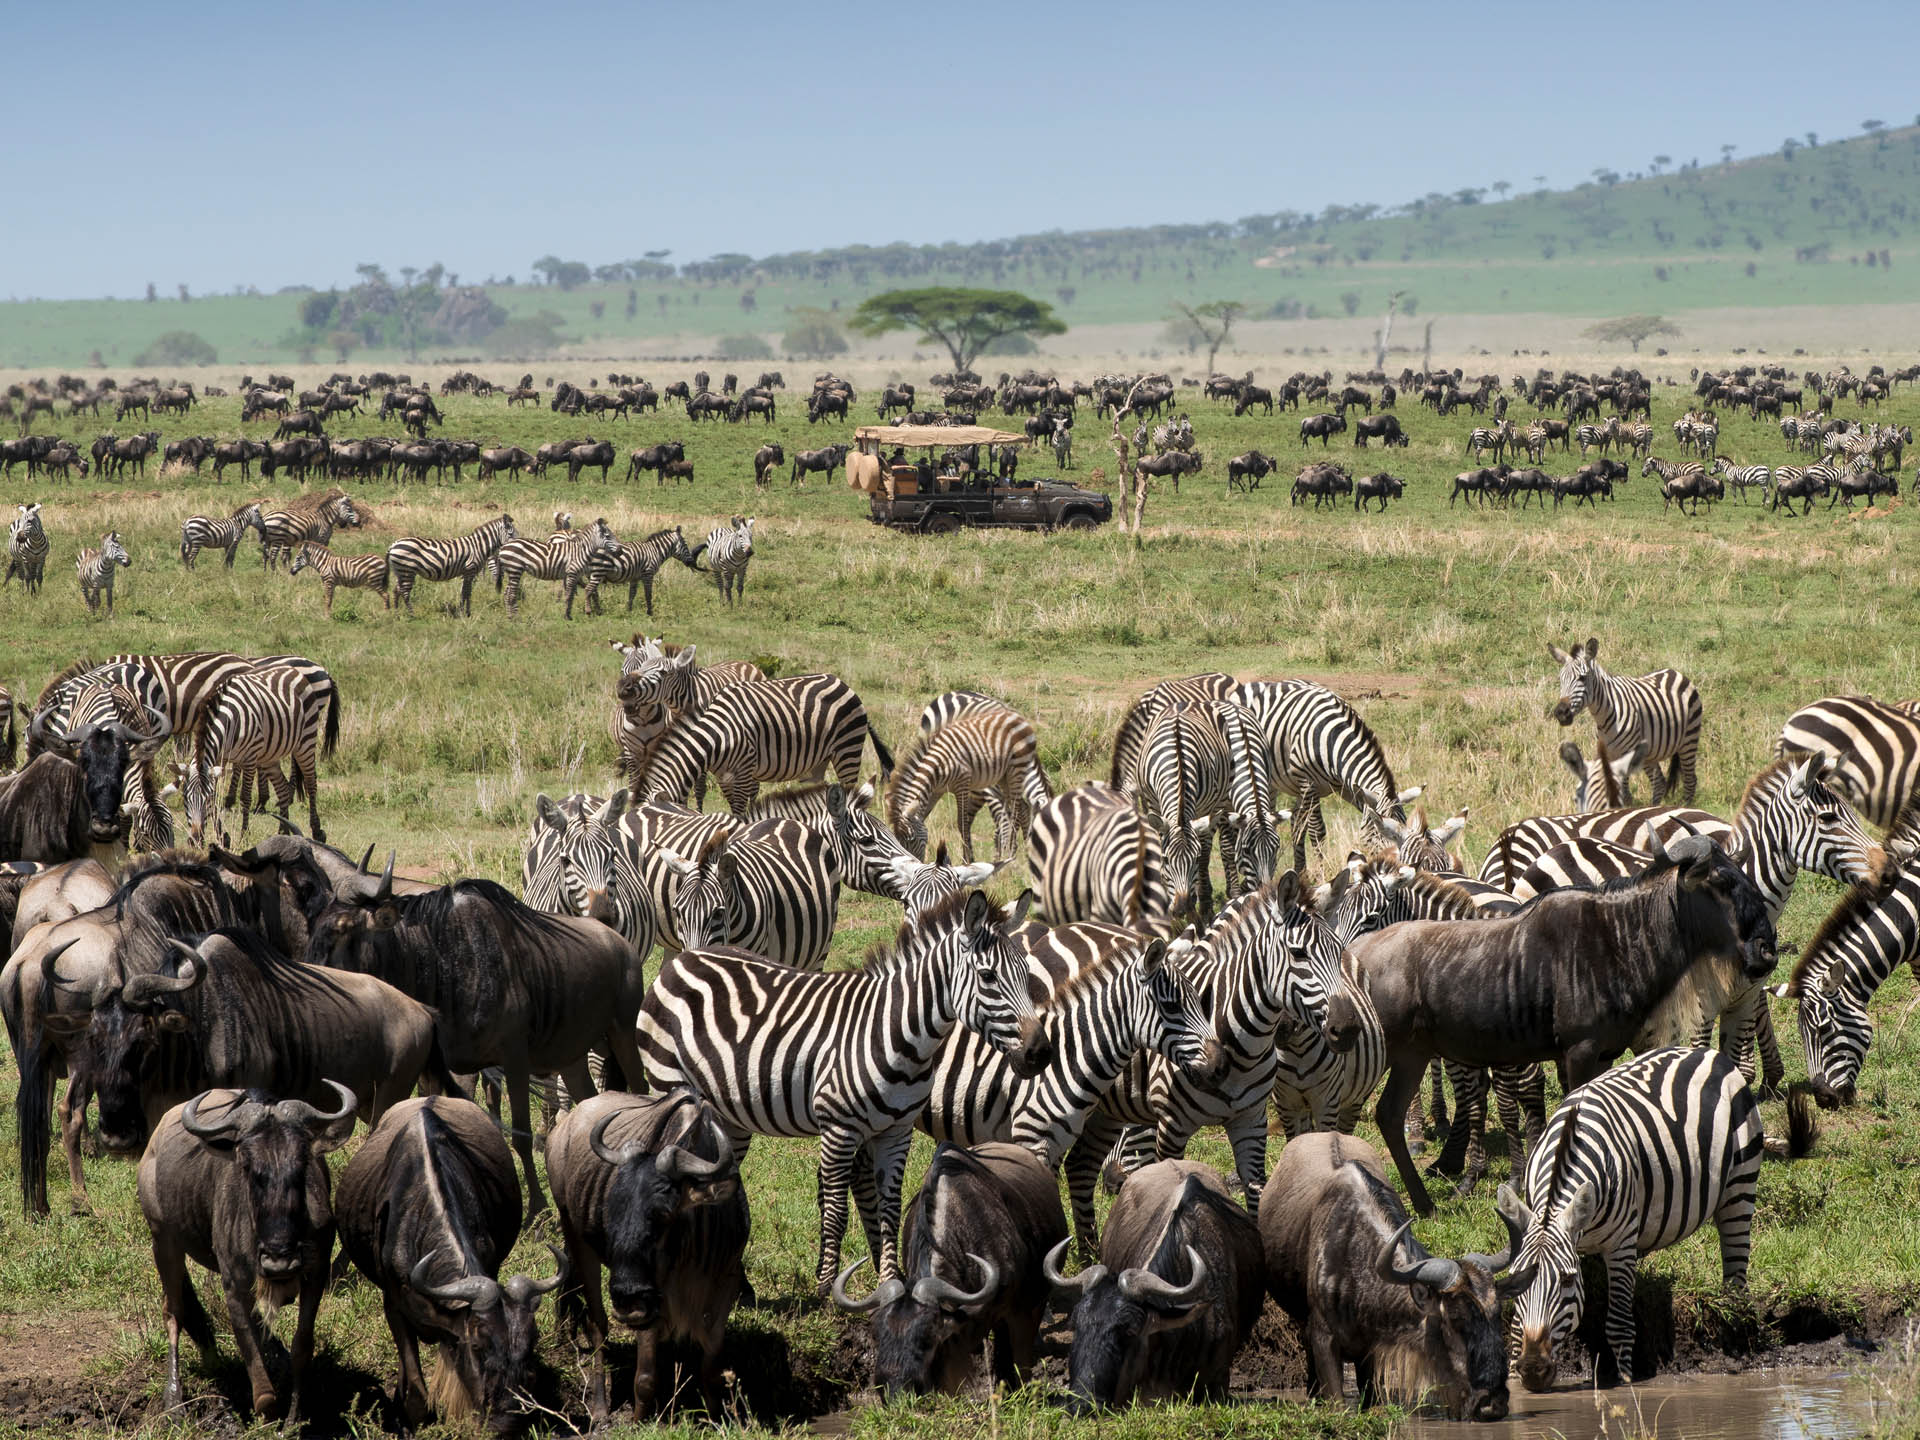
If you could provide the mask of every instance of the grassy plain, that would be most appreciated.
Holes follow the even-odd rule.
[[[677,522],[696,540],[730,512],[760,517],[746,601],[729,612],[706,581],[676,566],[656,588],[657,615],[563,620],[547,586],[534,586],[515,620],[484,590],[470,620],[449,614],[447,587],[422,587],[412,618],[346,591],[328,620],[316,585],[264,573],[251,545],[231,573],[206,556],[192,574],[176,558],[180,520],[296,487],[174,474],[62,484],[0,478],[0,502],[43,499],[55,550],[44,593],[0,592],[0,681],[25,698],[77,656],[214,647],[305,653],[331,667],[348,701],[338,757],[322,771],[322,812],[336,844],[398,848],[401,863],[434,875],[485,875],[513,885],[534,796],[606,784],[614,659],[606,643],[641,627],[785,673],[831,668],[856,686],[897,749],[928,696],[958,685],[997,691],[1036,719],[1048,774],[1061,786],[1104,773],[1108,740],[1128,700],[1155,679],[1206,669],[1315,677],[1349,695],[1378,730],[1403,784],[1421,783],[1439,814],[1470,804],[1472,860],[1508,820],[1566,807],[1546,641],[1601,636],[1603,659],[1628,672],[1678,664],[1706,697],[1701,804],[1729,814],[1786,713],[1823,693],[1920,694],[1920,515],[1914,506],[1790,519],[1735,500],[1697,518],[1663,512],[1652,481],[1636,479],[1599,512],[1448,508],[1469,422],[1403,406],[1409,451],[1330,454],[1407,478],[1408,499],[1382,516],[1290,506],[1283,475],[1249,496],[1225,493],[1224,458],[1256,444],[1290,464],[1301,457],[1293,416],[1235,418],[1188,398],[1208,465],[1202,477],[1154,494],[1145,538],[980,532],[923,540],[877,530],[844,484],[754,491],[748,462],[760,428],[692,425],[679,415],[590,423],[453,397],[443,434],[528,445],[591,433],[627,448],[679,436],[697,469],[691,488],[556,478],[439,485],[347,484],[374,517],[342,550],[381,548],[403,533],[458,533],[505,505],[528,532],[543,531],[555,508],[606,518],[624,538]],[[1920,1045],[1908,1027],[1914,985],[1904,973],[1886,987],[1858,1108],[1826,1119],[1815,1157],[1764,1171],[1750,1300],[1721,1300],[1714,1242],[1704,1234],[1648,1262],[1648,1294],[1671,1294],[1682,1340],[1764,1346],[1841,1325],[1870,1329],[1920,1301]],[[126,1165],[89,1162],[97,1214],[28,1225],[19,1217],[10,1103],[0,1124],[0,1424],[134,1425],[158,1392],[158,1296]],[[784,1424],[839,1405],[863,1374],[858,1334],[810,1299],[817,1231],[811,1145],[758,1143],[746,1164],[756,1230],[748,1261],[764,1308],[735,1316],[741,1418]],[[322,1308],[321,1432],[361,1431],[395,1364],[375,1295],[357,1285]],[[1088,1433],[1042,1405],[990,1413],[979,1399],[902,1416],[860,1411],[859,1433]],[[1253,1406],[1189,1412],[1191,1429],[1218,1435],[1373,1434],[1376,1421]],[[116,527],[133,551],[113,619],[88,617],[72,577],[74,548]],[[1418,1227],[1440,1253],[1492,1246],[1499,1234],[1489,1187]],[[230,1430],[239,1380],[230,1345],[213,1375],[193,1371],[187,1427]],[[894,924],[891,908],[850,896],[835,957],[846,964]],[[1782,923],[1784,949],[1805,941],[1838,894],[1829,882],[1804,878]],[[578,1420],[579,1377],[567,1346],[549,1337],[543,1401]],[[1742,461],[1786,461],[1777,429],[1728,417],[1722,449]],[[235,402],[213,400],[165,433],[239,433]],[[845,432],[809,429],[795,400],[771,432],[792,450]],[[1080,421],[1078,478],[1113,469],[1089,414]],[[1655,404],[1662,435],[1685,401],[1684,374]],[[1332,857],[1345,854],[1356,817],[1334,806]],[[1920,421],[1920,400],[1903,388],[1890,415]],[[543,1270],[546,1253],[528,1239],[518,1263]],[[1775,1015],[1796,1074],[1791,1012]],[[1194,1153],[1225,1164],[1217,1135]]]

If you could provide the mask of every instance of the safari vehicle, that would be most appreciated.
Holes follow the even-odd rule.
[[[1024,481],[996,479],[990,461],[971,471],[938,464],[938,454],[954,448],[1027,445],[1027,436],[980,426],[863,426],[855,431],[856,451],[847,457],[848,485],[869,492],[871,522],[911,533],[948,533],[967,527],[1088,530],[1112,518],[1112,502],[1108,495],[1059,480]],[[917,462],[888,457],[890,451],[923,450],[925,458]]]

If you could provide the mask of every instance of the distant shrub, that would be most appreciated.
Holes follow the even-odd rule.
[[[133,365],[154,367],[214,364],[218,358],[215,348],[201,336],[191,331],[177,330],[163,333],[133,359]]]
[[[486,336],[485,347],[489,353],[502,356],[543,356],[550,353],[565,341],[558,332],[564,318],[544,309],[533,314],[513,316]]]
[[[746,333],[726,336],[719,340],[715,352],[719,358],[731,361],[760,360],[772,359],[774,355],[772,348],[766,341],[756,334]]]

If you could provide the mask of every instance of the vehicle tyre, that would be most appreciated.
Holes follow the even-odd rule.
[[[942,512],[931,515],[927,520],[925,526],[926,534],[950,534],[962,529],[962,519],[957,515]]]
[[[1077,531],[1088,531],[1096,529],[1099,523],[1095,517],[1085,512],[1076,512],[1066,517],[1063,522],[1063,527],[1068,530]]]

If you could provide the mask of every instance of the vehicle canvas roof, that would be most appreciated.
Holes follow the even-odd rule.
[[[999,431],[988,426],[860,426],[855,431],[855,441],[912,447],[981,444],[1026,444],[1028,437],[1021,433]]]

